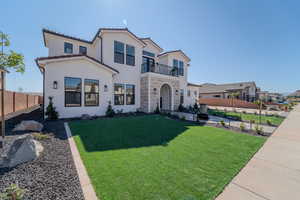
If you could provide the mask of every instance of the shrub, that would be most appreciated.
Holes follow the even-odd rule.
[[[156,113],[154,114],[160,114],[160,111],[158,103],[157,106],[154,112]]]
[[[109,103],[109,104],[106,111],[106,116],[109,117],[114,117],[115,113],[115,112],[112,107],[111,104],[110,100]]]
[[[273,125],[271,121],[272,120],[267,119],[269,120],[266,121],[269,126],[272,126]]]
[[[245,131],[245,124],[242,122],[240,125],[240,127],[241,131]]]
[[[183,116],[179,119],[183,120],[186,120],[185,116]]]
[[[33,133],[32,135],[34,139],[39,140],[51,139],[50,138],[50,136],[46,134],[38,133]]]
[[[183,105],[181,103],[178,107],[178,111],[181,112],[183,112],[185,109]]]
[[[246,114],[246,111],[242,111],[243,114]]]
[[[53,105],[53,97],[49,96],[48,99],[49,99],[49,103],[46,109],[46,111],[45,115],[46,115],[48,119],[53,120],[54,120],[58,119],[59,115],[57,111],[56,112],[56,108]]]
[[[198,113],[199,111],[199,107],[197,103],[195,103],[193,107],[193,111],[194,113]]]
[[[255,120],[251,119],[253,120],[250,120],[250,123],[255,124]]]
[[[225,122],[222,120],[219,122],[224,128],[226,126]]]
[[[261,127],[257,125],[255,127],[255,132],[260,135],[263,133],[263,127]]]
[[[16,184],[11,184],[10,186],[5,189],[4,193],[0,193],[0,199],[3,200],[19,200],[23,199],[23,197],[26,191],[24,189],[18,188],[20,187]]]
[[[209,118],[208,114],[202,113],[198,113],[197,116],[197,120],[208,120]]]

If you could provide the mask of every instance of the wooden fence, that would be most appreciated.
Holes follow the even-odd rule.
[[[37,95],[32,95],[24,93],[20,93],[11,91],[5,91],[4,94],[4,103],[5,103],[4,107],[4,111],[5,115],[23,110],[24,110],[37,105],[42,104],[42,97]],[[0,117],[1,115],[1,105],[0,107]],[[0,103],[2,103],[1,100],[1,98],[0,99]]]

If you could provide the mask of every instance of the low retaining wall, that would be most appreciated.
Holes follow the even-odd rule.
[[[184,118],[183,117],[187,120],[190,121],[197,121],[197,114],[188,113],[180,112],[171,112],[172,115],[176,115],[180,118]]]

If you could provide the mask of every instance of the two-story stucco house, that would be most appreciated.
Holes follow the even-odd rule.
[[[85,40],[69,36],[45,29],[43,31],[44,44],[48,49],[48,56],[37,58],[36,62],[42,73],[44,78],[44,110],[49,103],[48,96],[53,97],[53,102],[59,114],[60,118],[66,118],[79,117],[84,114],[100,116],[104,114],[110,102],[114,109],[126,112],[134,112],[138,110],[149,113],[154,111],[158,105],[161,110],[176,110],[180,103],[187,105],[194,104],[198,96],[188,94],[187,73],[189,66],[190,58],[181,50],[170,51],[164,52],[162,48],[150,38],[140,38],[126,28],[104,28],[99,30],[92,40]]]

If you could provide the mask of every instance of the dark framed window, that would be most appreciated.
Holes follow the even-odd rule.
[[[182,88],[180,91],[180,104],[183,104],[184,102],[184,91]]]
[[[152,58],[147,57],[143,56],[142,67],[142,73],[147,72],[154,72],[155,70],[155,60]]]
[[[173,60],[173,67],[178,68],[178,60],[174,59]]]
[[[64,44],[64,53],[72,54],[73,52],[73,44],[66,42]]]
[[[126,43],[126,64],[131,66],[135,66],[135,47],[130,45],[127,45]]]
[[[143,54],[144,56],[155,57],[155,54],[151,52],[143,50]]]
[[[79,54],[83,54],[86,55],[87,53],[87,47],[81,46],[79,46]]]
[[[84,86],[85,102],[85,106],[99,106],[99,82],[98,80],[86,79],[84,81]]]
[[[124,89],[124,84],[115,84],[114,87],[114,105],[124,105],[125,94]]]
[[[81,105],[81,93],[82,87],[81,78],[64,77],[65,93],[65,107],[80,107]]]
[[[114,62],[122,64],[124,64],[124,43],[118,42],[119,41],[114,41]]]
[[[183,61],[179,61],[179,75],[184,76],[184,65]]]
[[[189,89],[187,92],[187,96],[191,97],[189,96],[191,96],[191,91]]]
[[[197,97],[197,91],[194,91],[194,96]]]
[[[126,105],[134,105],[135,103],[135,85],[126,84]]]

